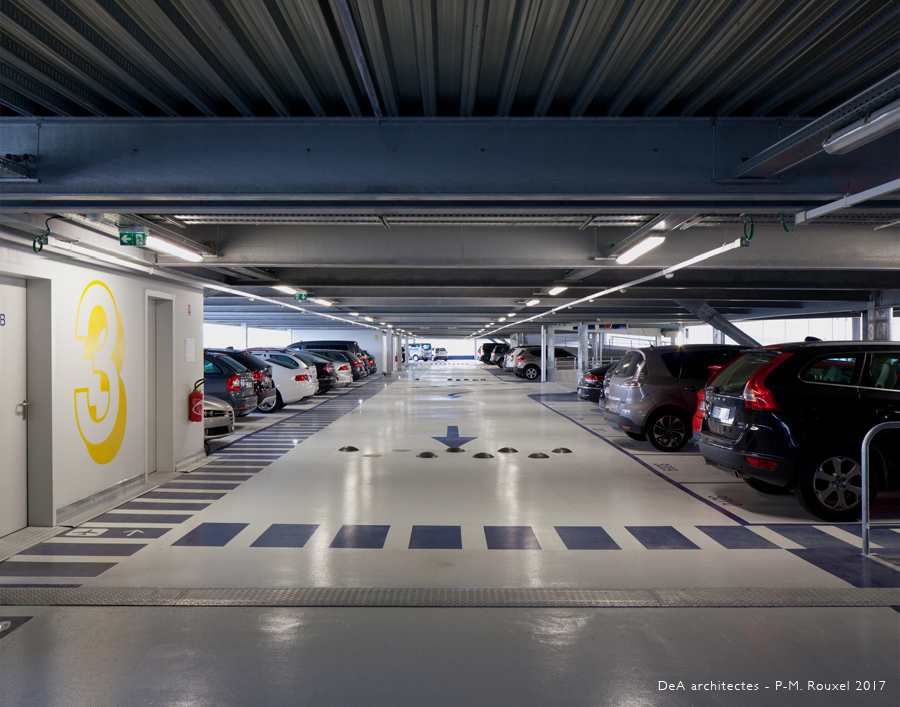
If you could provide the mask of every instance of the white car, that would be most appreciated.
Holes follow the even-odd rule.
[[[276,400],[269,405],[259,405],[260,412],[272,412],[279,409],[285,405],[300,401],[315,394],[318,386],[316,368],[309,368],[306,363],[294,356],[293,352],[276,349],[253,349],[251,353],[262,359],[272,367],[273,380],[277,391]]]

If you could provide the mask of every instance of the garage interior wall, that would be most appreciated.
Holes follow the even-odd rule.
[[[52,525],[90,508],[121,487],[142,482],[145,477],[147,392],[145,382],[148,331],[145,327],[148,289],[172,300],[171,339],[173,343],[174,370],[171,381],[174,408],[172,412],[171,457],[178,465],[203,454],[202,424],[181,424],[187,417],[187,398],[195,381],[203,377],[202,354],[203,291],[157,279],[50,256],[33,254],[25,248],[0,246],[0,274],[49,283],[51,318],[49,368],[44,375],[52,376],[51,435],[45,440],[52,448],[51,468],[39,470],[42,476],[51,478],[54,518],[43,515],[39,523]],[[186,352],[192,341],[197,349],[192,361]],[[36,479],[29,468],[30,483]],[[36,372],[28,370],[30,380]]]

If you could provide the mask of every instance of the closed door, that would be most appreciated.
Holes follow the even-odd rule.
[[[26,400],[26,289],[24,281],[0,276],[0,370],[4,371],[4,392],[0,400],[0,448],[4,460],[0,464],[0,537],[27,526],[27,406],[22,405]]]

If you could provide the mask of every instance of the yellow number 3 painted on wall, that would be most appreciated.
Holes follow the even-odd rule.
[[[75,338],[84,343],[83,359],[92,361],[93,373],[88,387],[74,389],[76,421],[81,436],[92,459],[99,464],[107,464],[115,458],[123,441],[126,423],[126,395],[121,373],[124,357],[124,332],[122,322],[110,289],[101,281],[92,281],[82,293],[77,312]]]

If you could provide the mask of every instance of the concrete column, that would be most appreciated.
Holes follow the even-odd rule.
[[[602,353],[601,352],[600,338],[601,334],[595,330],[592,335],[592,360],[595,362],[594,365],[600,365]]]
[[[603,353],[603,349],[605,341],[605,334],[601,333],[598,336],[599,345],[598,352],[598,365],[602,365]]]
[[[862,341],[862,324],[863,316],[854,316],[851,323],[852,328],[851,341]]]
[[[547,381],[554,383],[557,379],[555,349],[555,325],[548,325],[547,330],[547,346],[546,350],[547,362]]]
[[[541,383],[548,381],[547,372],[547,326],[542,324],[541,329]]]
[[[381,330],[381,358],[382,362],[381,369],[382,373],[386,374],[390,374],[389,363],[389,348],[388,344],[389,336],[389,330]]]
[[[870,301],[868,309],[868,324],[865,339],[869,341],[890,341],[893,315],[893,308],[883,304],[883,294],[880,292],[875,292],[873,301]]]
[[[240,324],[241,332],[241,339],[243,342],[243,348],[249,348],[247,328],[247,324],[245,323]]]
[[[588,350],[589,334],[586,323],[580,322],[578,326],[578,343],[577,362],[578,372],[576,378],[578,381],[585,375],[588,369],[589,352]]]

